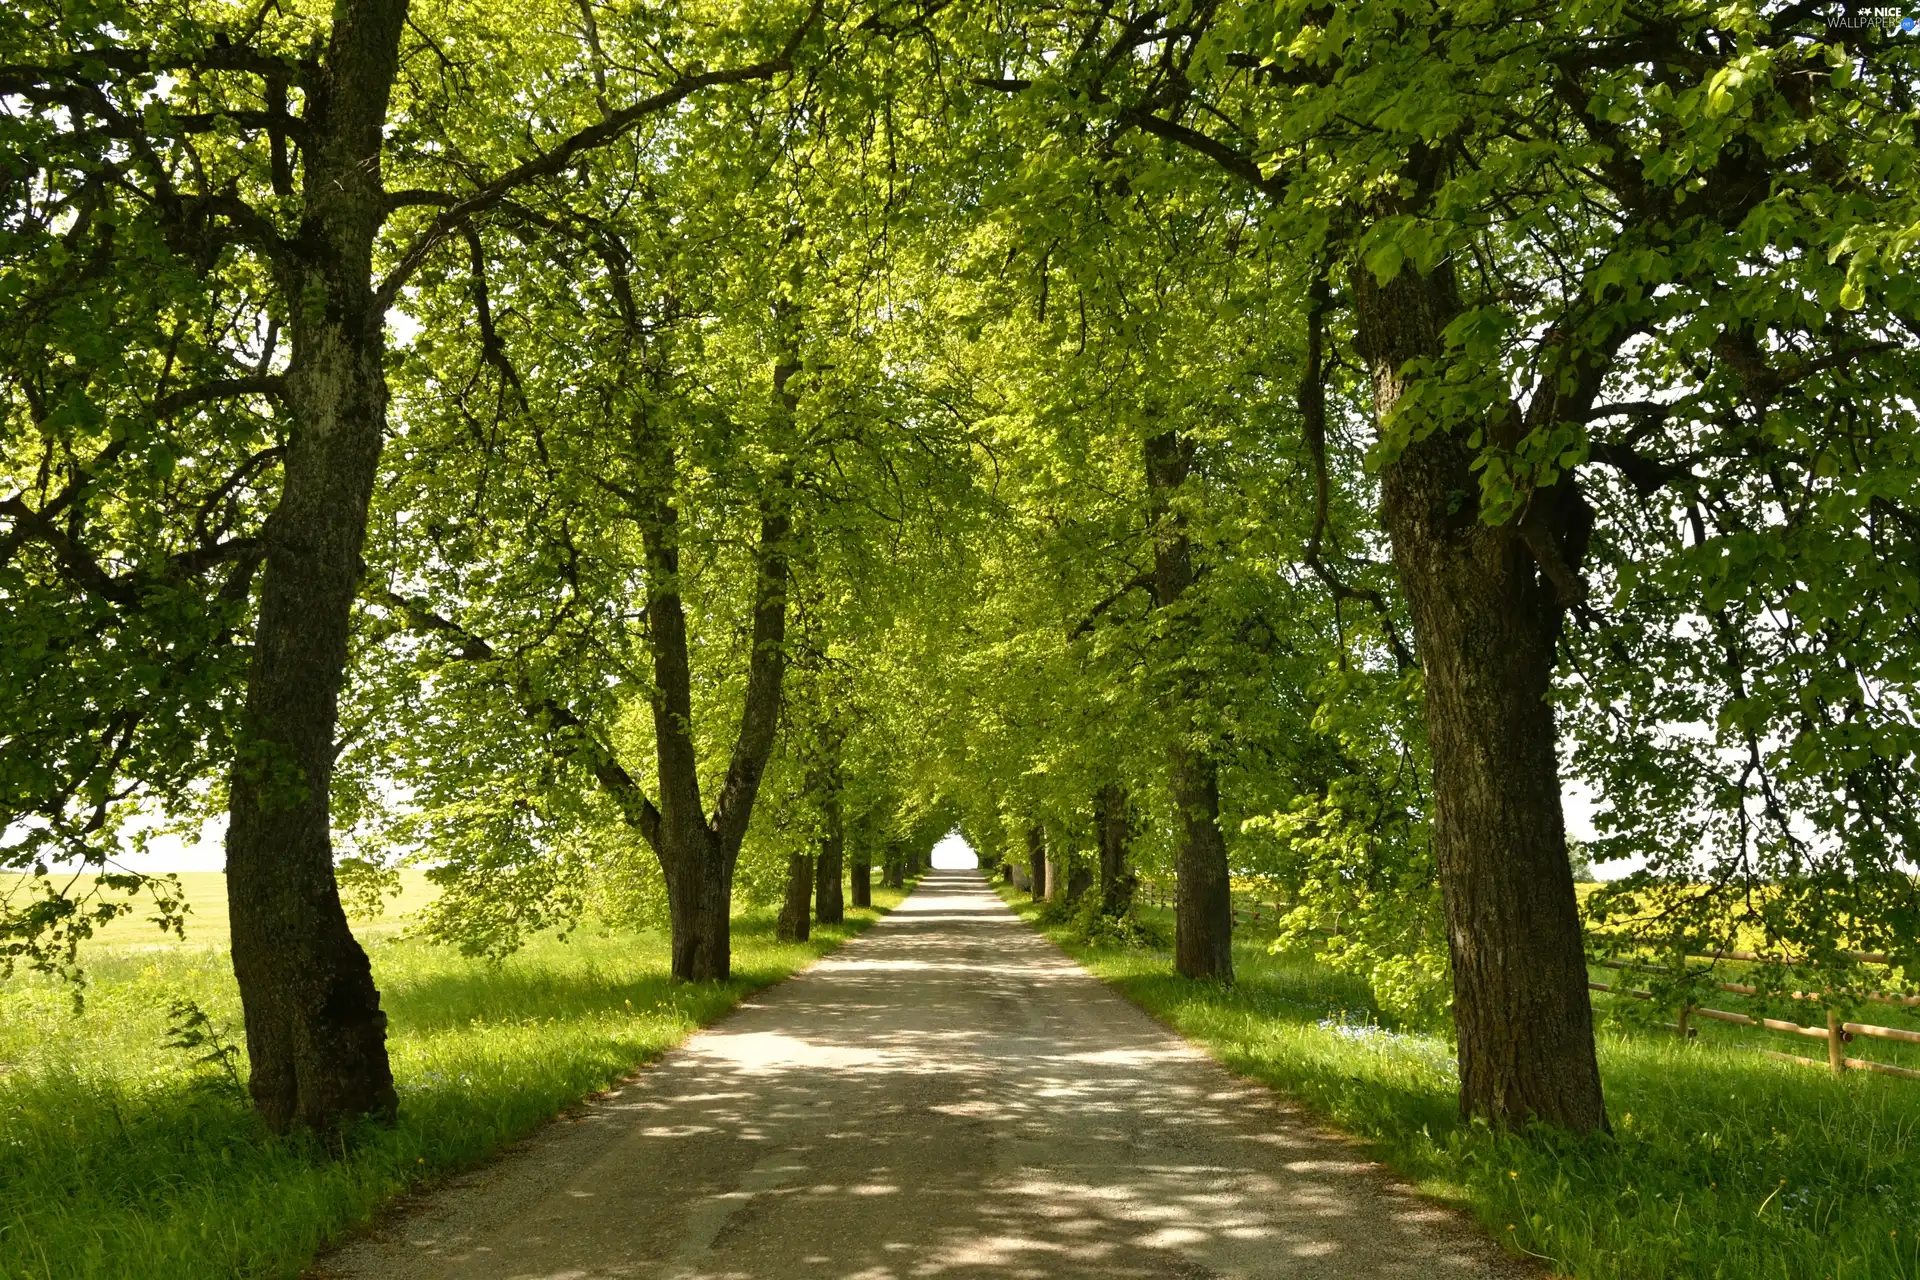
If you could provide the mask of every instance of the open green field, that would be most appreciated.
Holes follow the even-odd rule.
[[[229,936],[224,872],[177,872],[187,908],[184,925],[186,945],[226,946]],[[437,891],[421,868],[408,868],[401,872],[401,894],[385,900],[382,914],[371,920],[355,919],[355,933],[364,938],[390,935],[403,929],[407,918],[432,901]],[[175,947],[183,941],[170,934],[161,932],[153,921],[152,903],[143,898],[136,901],[135,910],[116,919],[97,932],[88,944],[89,955],[99,948]],[[15,874],[0,875],[0,889],[26,878]],[[84,893],[88,876],[77,877],[76,896]]]
[[[817,929],[805,945],[775,942],[770,912],[748,912],[735,920],[733,981],[725,984],[670,984],[663,935],[582,928],[568,937],[544,936],[499,966],[401,935],[396,915],[363,930],[390,1022],[390,1047],[403,1110],[397,1127],[358,1132],[342,1151],[319,1150],[310,1139],[276,1140],[258,1126],[229,1073],[168,1045],[171,1003],[193,1000],[230,1039],[237,1039],[240,1015],[219,912],[219,939],[189,924],[187,945],[153,946],[148,938],[92,948],[84,1009],[76,1015],[70,989],[35,979],[15,979],[0,994],[0,1278],[296,1276],[324,1243],[362,1223],[395,1196],[468,1167],[669,1048],[758,988],[780,980],[865,927],[905,895],[875,887],[876,910],[850,911],[845,927]],[[214,920],[219,885],[196,882],[198,923]]]
[[[1615,1135],[1582,1139],[1545,1131],[1512,1136],[1458,1120],[1452,1046],[1442,1037],[1400,1032],[1374,1018],[1364,984],[1299,955],[1268,955],[1267,939],[1250,930],[1237,934],[1233,988],[1176,979],[1167,952],[1087,947],[1049,930],[1082,964],[1235,1070],[1271,1085],[1358,1137],[1428,1194],[1466,1207],[1515,1250],[1551,1262],[1556,1272],[1584,1280],[1915,1280],[1920,1277],[1920,1164],[1911,1154],[1920,1136],[1920,1082],[1853,1073],[1843,1078],[1763,1058],[1741,1045],[1748,1036],[1732,1026],[1691,1043],[1601,1017],[1600,1059]],[[1024,918],[1039,914],[1024,892],[1000,890]],[[1172,913],[1147,909],[1171,935]],[[1876,1043],[1870,1057],[1895,1060]]]

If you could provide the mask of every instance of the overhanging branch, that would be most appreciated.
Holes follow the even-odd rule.
[[[524,672],[503,662],[503,681],[527,714],[570,737],[575,750],[556,754],[578,757],[621,811],[624,818],[658,851],[661,836],[659,811],[639,784],[580,716],[550,695],[535,689]],[[371,593],[374,600],[400,614],[411,631],[448,637],[456,644],[455,657],[463,661],[500,662],[498,650],[482,637],[425,605],[386,588]]]
[[[446,207],[415,240],[376,291],[375,306],[380,313],[391,307],[409,278],[441,243],[461,230],[474,217],[495,207],[514,191],[534,181],[563,172],[582,154],[611,144],[632,131],[646,118],[663,112],[704,89],[767,80],[792,69],[794,53],[822,14],[821,0],[816,3],[776,57],[746,66],[686,75],[659,92],[608,115],[603,121],[576,132],[544,153],[513,168]],[[410,194],[410,203],[430,203],[415,192]]]

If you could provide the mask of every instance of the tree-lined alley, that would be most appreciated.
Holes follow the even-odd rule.
[[[166,883],[123,871],[77,885],[56,866],[108,868],[145,822],[226,811],[232,934],[253,1103],[270,1128],[330,1130],[396,1109],[380,996],[339,894],[409,858],[434,866],[433,935],[487,956],[587,913],[665,923],[678,979],[725,979],[734,902],[785,900],[788,936],[903,875],[951,827],[1094,927],[1125,934],[1142,869],[1176,878],[1178,974],[1231,982],[1232,878],[1253,875],[1285,892],[1288,934],[1369,983],[1377,1006],[1453,1027],[1463,1115],[1605,1131],[1585,954],[1596,942],[1666,961],[1760,937],[1774,988],[1866,989],[1858,952],[1919,966],[1913,706],[1920,470],[1915,451],[1916,41],[1809,6],[1212,3],[1084,9],[1037,0],[857,5],[339,2],[331,7],[114,1],[17,7],[1,18],[0,436],[0,779],[15,886],[3,917],[8,963],[71,972],[90,930]],[[1578,906],[1560,797],[1570,776],[1602,796],[1594,855],[1644,869]]]

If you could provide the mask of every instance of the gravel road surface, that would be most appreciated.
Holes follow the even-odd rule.
[[[933,872],[899,910],[800,976],[763,992],[610,1095],[546,1129],[487,1167],[453,1181],[322,1260],[312,1275],[340,1280],[585,1280],[590,1277],[886,1280],[911,1277],[1515,1277],[1531,1275],[1458,1216],[1419,1199],[1339,1138],[1326,1134],[1265,1089],[1239,1079],[1092,978],[1011,914],[975,872]]]

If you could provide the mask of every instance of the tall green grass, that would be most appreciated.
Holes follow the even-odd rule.
[[[1271,1085],[1373,1146],[1378,1156],[1432,1195],[1467,1207],[1513,1250],[1547,1260],[1556,1272],[1586,1280],[1920,1280],[1920,1083],[1858,1074],[1841,1078],[1760,1057],[1734,1043],[1683,1044],[1670,1036],[1602,1022],[1599,1053],[1614,1135],[1580,1139],[1543,1130],[1509,1135],[1458,1119],[1452,1048],[1441,1037],[1399,1032],[1373,1018],[1365,985],[1302,956],[1267,955],[1265,939],[1244,937],[1235,943],[1236,983],[1230,988],[1175,978],[1165,951],[1086,947],[1057,929],[1048,932],[1089,969],[1238,1072]],[[1017,911],[1032,919],[1035,907],[1008,893]]]
[[[167,1044],[173,1001],[192,1000],[235,1040],[241,1017],[226,951],[216,946],[104,951],[92,958],[84,1011],[76,1015],[69,990],[18,979],[0,991],[0,1278],[296,1276],[322,1245],[363,1222],[397,1195],[471,1165],[661,1053],[756,989],[779,980],[866,926],[905,894],[875,888],[876,911],[851,911],[846,927],[817,929],[810,944],[778,944],[766,913],[749,914],[735,921],[733,981],[725,984],[670,984],[666,940],[657,934],[577,932],[566,939],[543,937],[498,967],[405,936],[375,936],[367,943],[387,1013],[402,1115],[395,1128],[366,1127],[329,1151],[311,1138],[275,1139],[252,1118],[228,1073]]]

